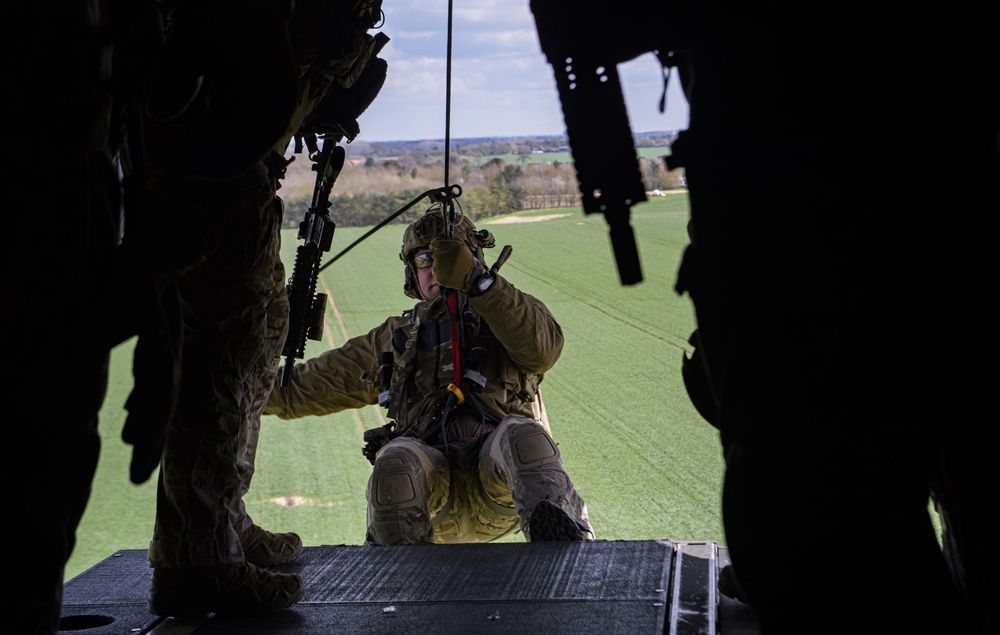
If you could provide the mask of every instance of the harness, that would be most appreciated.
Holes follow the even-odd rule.
[[[448,422],[455,416],[475,416],[482,426],[497,425],[500,419],[484,410],[478,395],[487,383],[482,371],[490,345],[495,339],[490,328],[472,308],[464,294],[455,294],[460,297],[458,326],[461,331],[460,350],[454,351],[452,321],[448,312],[437,310],[430,311],[432,318],[426,321],[423,314],[411,313],[411,321],[393,331],[392,350],[379,354],[379,378],[383,388],[378,404],[388,409],[388,415],[393,421],[381,427],[366,431],[364,437],[366,443],[363,453],[373,463],[376,452],[390,440],[403,435],[414,436],[434,445],[448,445]],[[463,372],[462,390],[464,397],[461,404],[453,404],[451,389],[454,378],[452,365],[456,357],[460,359]],[[410,413],[411,401],[427,401],[431,406],[420,412]],[[421,393],[415,400],[410,398],[415,390]]]

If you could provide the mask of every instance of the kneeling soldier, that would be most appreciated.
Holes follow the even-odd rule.
[[[274,387],[264,412],[284,419],[326,414],[377,403],[387,408],[391,423],[367,432],[365,454],[374,466],[367,490],[368,510],[366,544],[468,543],[492,541],[521,529],[528,541],[594,540],[585,505],[563,467],[559,449],[541,420],[538,385],[560,356],[564,341],[561,327],[540,300],[521,291],[484,264],[483,248],[496,244],[491,232],[477,229],[460,211],[447,239],[445,213],[439,203],[406,229],[400,256],[405,265],[405,294],[419,301],[415,307],[341,346],[294,367],[288,388]]]

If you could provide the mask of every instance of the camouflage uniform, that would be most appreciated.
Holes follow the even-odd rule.
[[[535,394],[539,382],[560,356],[564,340],[561,329],[547,307],[497,274],[489,291],[475,297],[459,293],[465,369],[482,374],[482,389],[465,390],[465,403],[449,410],[453,397],[447,386],[454,381],[449,310],[442,296],[424,300],[401,316],[393,316],[365,335],[352,338],[342,346],[295,366],[289,388],[273,391],[264,412],[284,419],[326,414],[377,403],[385,389],[380,380],[380,355],[391,352],[393,363],[387,401],[388,416],[395,420],[385,443],[374,456],[374,468],[368,487],[368,529],[365,542],[372,544],[488,542],[525,527],[537,502],[548,499],[559,505],[579,527],[581,539],[594,539],[585,504],[563,468],[558,447],[536,416]],[[473,349],[484,351],[477,364]]]
[[[244,179],[242,188],[233,183],[221,191],[219,187],[187,188],[187,193],[211,210],[211,217],[217,219],[226,237],[205,261],[178,281],[184,314],[183,376],[176,420],[168,427],[158,486],[156,522],[149,552],[151,565],[170,567],[240,562],[244,555],[237,534],[251,525],[242,500],[253,474],[260,412],[273,381],[287,329],[288,303],[285,291],[285,273],[280,257],[281,202],[261,171]]]
[[[156,162],[146,178],[153,200],[165,212],[198,219],[210,228],[208,256],[179,280],[184,326],[182,381],[176,415],[167,429],[158,485],[156,522],[149,550],[150,566],[167,569],[237,563],[245,559],[239,533],[253,526],[242,499],[252,480],[262,410],[274,381],[287,332],[289,308],[284,267],[279,255],[283,205],[276,193],[286,163],[282,157],[292,138],[307,135],[311,150],[318,133],[353,139],[358,130],[348,93],[351,87],[364,81],[366,69],[377,68],[375,55],[385,40],[365,33],[364,22],[351,15],[355,2],[297,2],[288,30],[292,40],[292,66],[298,74],[298,92],[289,96],[295,107],[269,155],[248,172],[227,180],[196,180],[184,174],[185,163],[173,163],[178,156],[169,151],[175,125],[153,126],[150,136]],[[302,125],[333,93],[340,118]]]

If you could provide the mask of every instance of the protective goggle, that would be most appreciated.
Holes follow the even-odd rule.
[[[432,267],[433,263],[433,252],[424,252],[413,257],[413,264],[416,269],[424,269]]]

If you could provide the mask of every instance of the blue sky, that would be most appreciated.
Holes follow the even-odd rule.
[[[453,0],[450,138],[564,134],[565,127],[551,67],[542,54],[528,0]],[[384,25],[377,29],[391,38],[379,56],[388,62],[388,76],[380,94],[359,119],[361,133],[357,140],[374,141],[441,139],[445,137],[447,94],[448,0],[383,0]],[[675,74],[670,80],[665,114],[658,111],[662,86],[661,68],[653,53],[648,53],[618,66],[633,132],[686,129],[689,111]]]

